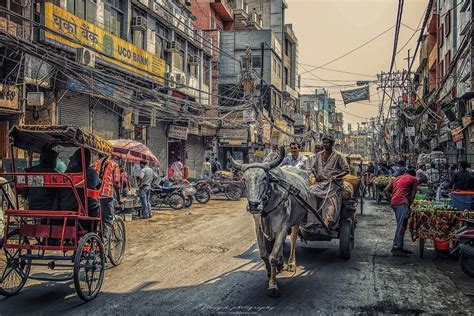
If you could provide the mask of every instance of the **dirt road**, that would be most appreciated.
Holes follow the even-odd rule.
[[[339,259],[337,241],[300,246],[297,251],[298,270],[293,276],[286,272],[279,276],[281,297],[273,300],[266,295],[267,278],[256,248],[253,221],[245,209],[245,201],[235,202],[212,200],[208,205],[193,205],[192,209],[179,211],[163,210],[156,211],[153,219],[127,222],[128,245],[125,258],[121,266],[107,270],[102,292],[94,302],[84,303],[75,295],[73,283],[62,284],[29,282],[20,294],[12,298],[0,300],[0,315],[7,315],[28,313],[109,314],[204,313],[326,313],[330,312],[441,313],[474,313],[474,283],[460,272],[457,262],[428,250],[425,260],[414,256],[407,258],[395,258],[389,255],[394,222],[393,214],[388,207],[368,204],[364,215],[359,217],[355,248],[352,260],[346,261]],[[408,246],[416,250],[415,245],[408,242]]]

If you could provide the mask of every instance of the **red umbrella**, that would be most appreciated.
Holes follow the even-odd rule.
[[[153,164],[159,165],[159,161],[150,149],[144,144],[134,140],[126,139],[117,139],[115,140],[109,140],[109,142],[112,146],[112,155],[126,161],[135,162],[140,162],[141,160],[145,160]]]

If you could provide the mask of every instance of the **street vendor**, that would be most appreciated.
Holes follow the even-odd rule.
[[[324,151],[318,153],[315,158],[314,169],[316,176],[317,183],[311,189],[311,193],[316,196],[317,209],[322,208],[322,216],[324,221],[329,227],[333,229],[338,225],[341,206],[342,204],[342,177],[349,173],[349,166],[343,155],[333,149],[335,139],[331,134],[325,134],[322,139]]]
[[[459,171],[455,173],[454,174],[451,179],[447,186],[448,189],[461,190],[474,190],[474,178],[470,172],[467,169],[469,165],[466,161],[460,161],[458,165],[459,165]]]

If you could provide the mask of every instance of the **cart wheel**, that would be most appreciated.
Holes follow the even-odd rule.
[[[26,259],[24,255],[31,255],[31,250],[4,248],[3,253],[0,257],[0,271],[3,270],[0,276],[0,294],[9,297],[15,295],[21,291],[27,280],[31,269],[31,259]],[[9,233],[7,237],[8,244],[17,245],[23,244],[28,246],[29,242],[26,237],[21,237],[18,230],[16,230]]]
[[[225,188],[225,195],[229,200],[236,201],[240,200],[240,199],[242,195],[242,189],[239,185],[233,184],[229,185]]]
[[[474,278],[474,258],[464,254],[461,254],[460,261],[461,268],[463,272],[467,275],[472,278]]]
[[[340,257],[343,259],[350,259],[351,257],[352,250],[354,245],[354,228],[352,220],[349,218],[342,220],[340,226],[339,246],[340,250]]]
[[[75,253],[74,264],[74,281],[76,292],[81,299],[85,301],[91,301],[97,296],[101,288],[103,282],[105,270],[105,263],[104,246],[102,241],[98,235],[94,233],[87,233],[81,240]]]
[[[123,259],[125,251],[126,241],[126,236],[125,225],[121,216],[115,215],[114,217],[112,230],[109,243],[109,249],[108,256],[112,264],[112,265],[116,266],[120,265]]]
[[[424,254],[425,246],[426,239],[420,238],[419,241],[419,256],[420,258],[424,258]]]

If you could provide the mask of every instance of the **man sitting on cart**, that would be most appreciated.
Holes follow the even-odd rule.
[[[23,188],[23,196],[25,197],[28,204],[28,209],[33,210],[52,210],[54,202],[56,198],[57,190],[56,188],[33,187]],[[56,163],[58,153],[51,149],[47,149],[41,152],[40,157],[39,164],[25,169],[25,172],[38,173],[55,173]]]
[[[324,151],[320,152],[316,155],[314,166],[314,171],[317,183],[312,188],[310,192],[316,196],[317,205],[317,209],[322,208],[322,216],[325,222],[331,229],[335,229],[338,225],[339,221],[340,210],[342,205],[342,177],[349,173],[349,166],[343,155],[339,152],[333,150],[335,139],[331,134],[325,134],[322,139]]]
[[[294,166],[303,170],[308,171],[307,160],[304,156],[300,154],[300,148],[301,150],[300,144],[294,142],[290,144],[290,147],[291,155],[285,157],[282,162],[280,166],[291,165],[289,166]]]

